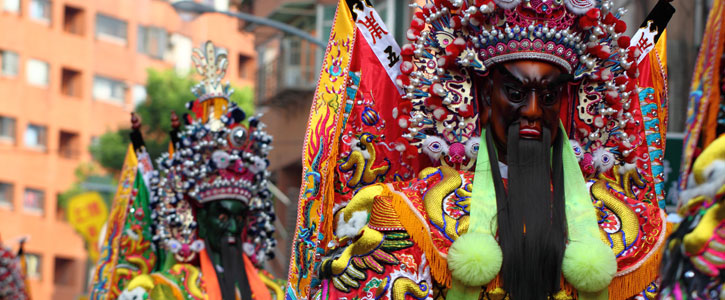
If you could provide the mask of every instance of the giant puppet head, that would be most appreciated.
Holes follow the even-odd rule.
[[[584,0],[431,0],[413,18],[407,37],[410,43],[402,47],[402,74],[396,82],[406,91],[405,101],[398,108],[398,124],[407,129],[406,138],[433,159],[445,163],[466,160],[458,169],[467,169],[473,167],[480,139],[477,134],[490,123],[499,150],[505,151],[506,131],[511,124],[518,123],[523,137],[535,138],[547,127],[554,139],[558,132],[558,120],[552,116],[556,112],[570,138],[585,175],[590,178],[610,170],[616,165],[629,168],[645,164],[648,159],[641,134],[641,116],[638,111],[635,56],[639,54],[625,34],[626,24],[618,18],[624,12],[613,10],[612,1]],[[519,115],[529,113],[523,109],[531,98],[540,111],[541,121],[534,122]],[[534,69],[547,74],[521,74]]]
[[[501,272],[505,290],[514,298],[538,299],[558,290],[561,274],[580,291],[599,291],[607,286],[616,270],[616,263],[610,249],[598,240],[596,221],[586,187],[576,167],[577,159],[585,177],[591,179],[616,169],[621,172],[639,166],[646,171],[649,159],[643,134],[636,80],[636,48],[630,48],[630,38],[624,35],[627,26],[619,18],[623,12],[613,10],[611,1],[585,0],[431,0],[416,14],[406,35],[411,43],[402,47],[402,74],[396,82],[406,91],[405,99],[398,107],[398,124],[408,130],[406,138],[435,161],[464,170],[472,168],[478,156],[479,146],[486,150],[486,169],[493,173],[490,186],[476,187],[473,193],[495,189],[495,199],[485,199],[471,205],[490,210],[498,228],[487,233],[496,234],[504,257]],[[597,259],[600,266],[613,272],[590,281],[597,282],[597,287],[587,286],[574,271],[573,261]],[[564,191],[565,176],[568,183],[582,182],[575,192]],[[466,281],[449,262],[459,260],[454,258],[448,262],[455,279]],[[588,217],[582,219],[569,207],[576,207]],[[586,223],[589,232],[570,230]],[[499,169],[498,161],[508,164],[508,173]],[[483,285],[484,281],[464,283],[471,286]],[[508,176],[508,185],[505,189],[501,179]],[[588,253],[572,254],[583,249],[593,249]],[[579,246],[571,241],[586,241]],[[574,160],[574,168],[565,165]]]
[[[201,49],[195,49],[192,57],[198,72],[205,78],[192,90],[198,98],[187,105],[191,112],[184,118],[187,124],[174,140],[174,152],[164,153],[158,160],[158,170],[151,182],[155,240],[164,248],[174,254],[177,261],[186,262],[193,261],[204,248],[216,254],[233,249],[242,250],[255,265],[260,265],[271,255],[276,242],[272,236],[274,229],[272,223],[275,217],[270,193],[266,187],[269,174],[267,156],[272,138],[264,130],[264,125],[256,117],[246,118],[245,112],[228,98],[233,93],[228,84],[221,84],[228,63],[226,54],[217,50],[211,42],[206,42]]]

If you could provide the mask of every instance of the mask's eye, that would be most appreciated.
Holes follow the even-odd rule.
[[[517,89],[510,87],[504,87],[508,98],[511,102],[518,103],[522,102],[524,99],[524,93],[521,91]]]
[[[578,146],[573,146],[573,150],[575,155],[577,156],[581,155],[581,148]]]
[[[558,100],[557,93],[553,92],[545,92],[542,96],[542,100],[543,104],[548,105],[552,105],[556,104],[557,100]]]
[[[428,149],[432,152],[434,153],[438,153],[442,151],[442,147],[440,143],[441,142],[434,141],[436,142],[433,142],[428,145]]]
[[[223,213],[218,216],[218,220],[221,222],[227,222],[229,217],[228,216],[227,214],[223,214]]]

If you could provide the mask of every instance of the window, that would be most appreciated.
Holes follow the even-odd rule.
[[[230,2],[229,0],[203,0],[202,2],[206,5],[214,8],[215,10],[220,11],[227,11],[229,10]]]
[[[144,53],[154,58],[163,59],[168,47],[168,33],[162,28],[150,26],[145,26],[139,25],[138,30],[138,53]]]
[[[71,286],[75,284],[77,277],[78,279],[79,266],[77,262],[71,258],[55,257],[54,260],[54,275],[53,280],[55,285],[67,286]]]
[[[47,87],[49,83],[49,63],[42,61],[33,59],[29,59],[26,64],[26,78],[28,82],[33,85]]]
[[[17,13],[19,14],[20,12],[20,0],[2,0],[3,6],[3,10],[5,11]]]
[[[15,140],[15,130],[16,122],[14,118],[10,117],[0,116],[0,140],[5,140],[14,142]]]
[[[0,75],[9,76],[17,76],[19,69],[19,57],[17,53],[12,51],[0,50]]]
[[[101,14],[96,14],[96,38],[106,41],[114,42],[125,45],[127,42],[127,22],[108,16]]]
[[[132,91],[132,98],[134,106],[134,107],[138,107],[137,106],[145,101],[147,97],[147,93],[145,87],[142,85],[137,84],[133,86]]]
[[[45,150],[47,143],[47,137],[46,128],[47,127],[33,124],[28,124],[28,126],[24,137],[26,146],[37,149]]]
[[[116,102],[123,103],[125,96],[125,85],[123,82],[116,80],[96,75],[94,79],[93,86],[93,98],[96,99],[114,100]]]
[[[318,5],[318,14],[317,27],[317,32],[321,34],[320,37],[323,41],[328,40],[331,32],[331,29],[334,24],[334,20],[336,9],[336,4],[329,4],[327,5]]]
[[[12,208],[13,204],[13,195],[14,191],[13,184],[6,182],[0,182],[0,207],[7,207]]]
[[[26,267],[26,274],[28,278],[33,279],[39,280],[41,277],[41,257],[39,254],[25,253]]]
[[[61,93],[64,95],[76,97],[81,96],[81,73],[78,71],[66,68],[63,67],[61,77]]]
[[[185,36],[178,34],[173,33],[170,37],[170,41],[169,54],[167,59],[175,63],[175,70],[177,74],[184,75],[188,74],[191,66],[191,61],[192,51],[193,45],[191,39]]]
[[[30,18],[34,20],[43,22],[44,23],[50,23],[51,10],[51,6],[49,1],[45,0],[31,0],[30,5]]]
[[[44,210],[44,193],[42,190],[27,188],[25,190],[23,201],[23,207],[26,212],[38,213],[42,214]]]
[[[68,33],[79,35],[84,35],[84,10],[80,8],[71,7],[66,5],[64,8],[63,30]]]
[[[243,54],[239,54],[238,69],[238,73],[240,78],[250,78],[250,70],[252,59],[251,57]]]
[[[60,132],[59,139],[58,154],[62,157],[71,159],[78,158],[80,154],[79,136],[77,133],[61,130]]]

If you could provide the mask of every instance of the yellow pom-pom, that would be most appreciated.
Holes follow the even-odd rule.
[[[565,251],[562,266],[562,271],[565,278],[573,287],[582,292],[598,292],[607,288],[614,276],[617,270],[617,264],[615,256],[611,249],[599,240],[590,240],[586,242],[570,242]]]
[[[459,237],[451,246],[448,253],[448,266],[452,273],[453,278],[468,286],[481,286],[486,284],[493,280],[499,272],[502,264],[502,253],[500,247],[492,235],[478,232],[470,232]]]

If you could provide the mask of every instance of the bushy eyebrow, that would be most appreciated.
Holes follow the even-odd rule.
[[[511,73],[510,71],[501,64],[497,64],[496,67],[496,68],[504,77],[508,77],[516,81],[519,85],[523,85],[523,79],[520,78]]]

